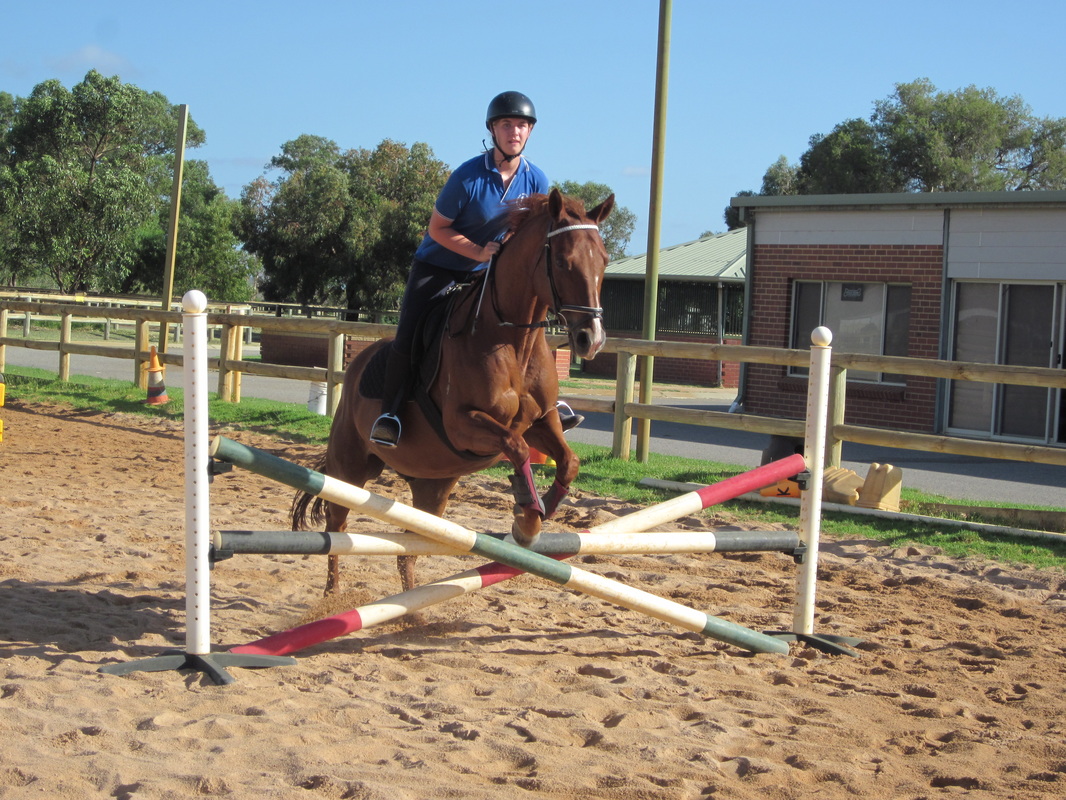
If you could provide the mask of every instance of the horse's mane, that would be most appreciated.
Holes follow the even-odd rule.
[[[544,194],[531,194],[509,202],[506,212],[507,224],[507,230],[512,234],[518,231],[524,224],[546,212],[548,201],[548,196]]]

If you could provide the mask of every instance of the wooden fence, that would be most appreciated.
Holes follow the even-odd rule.
[[[241,376],[245,374],[326,384],[329,414],[337,408],[342,380],[345,338],[374,339],[392,335],[392,325],[313,318],[282,317],[208,310],[208,324],[218,330],[219,357],[210,359],[210,367],[218,372],[218,396],[226,401],[240,402]],[[925,376],[948,380],[973,381],[1066,389],[1066,371],[1060,369],[993,365],[988,364],[839,353],[834,351],[832,359],[829,421],[826,448],[826,465],[839,466],[843,441],[887,447],[1066,466],[1066,448],[1032,445],[905,432],[843,423],[847,369]],[[144,366],[150,358],[150,325],[181,326],[181,313],[143,308],[121,308],[34,301],[0,299],[0,373],[5,367],[7,345],[59,353],[59,380],[70,380],[70,355],[90,355],[133,360],[132,379],[139,387],[147,388]],[[805,367],[809,362],[809,351],[745,346],[622,339],[608,339],[605,350],[619,355],[614,400],[572,395],[562,397],[579,411],[610,413],[614,419],[613,455],[629,459],[633,419],[644,419],[732,429],[803,439],[804,421],[633,402],[637,358],[643,356],[717,360]],[[311,333],[328,336],[328,367],[301,367],[245,361],[241,356],[247,330]],[[75,342],[71,338],[72,320],[87,322],[127,321],[135,326],[133,348]],[[59,341],[37,341],[8,335],[8,325],[14,318],[23,323],[30,318],[59,319]],[[182,355],[159,353],[161,363],[182,365]],[[566,346],[565,336],[548,336],[552,347]]]

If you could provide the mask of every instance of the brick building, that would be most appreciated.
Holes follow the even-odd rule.
[[[660,250],[659,255],[656,324],[656,340],[740,345],[743,329],[746,236],[743,230],[711,236]],[[643,339],[644,288],[647,266],[645,254],[612,261],[606,271],[601,299],[608,337]],[[653,380],[715,386],[738,387],[739,363],[656,357]],[[602,353],[595,360],[582,364],[582,371],[589,374],[615,376],[617,359],[614,354]]]
[[[1066,306],[1066,192],[985,192],[733,198],[747,229],[747,306],[745,343],[758,346],[808,348],[812,328],[826,324],[834,333],[834,351],[1062,368]],[[1066,445],[1066,392],[1052,389],[937,380],[932,378],[850,371],[847,379],[846,422],[919,432],[945,432],[969,437]],[[806,376],[801,369],[751,364],[741,376],[741,393],[746,412],[802,419],[805,412]]]

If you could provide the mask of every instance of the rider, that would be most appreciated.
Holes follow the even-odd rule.
[[[429,306],[458,282],[468,280],[471,273],[484,269],[500,248],[506,231],[506,202],[536,193],[546,194],[550,187],[546,175],[522,154],[537,119],[533,103],[523,93],[508,91],[494,97],[487,108],[486,125],[492,140],[492,147],[456,168],[436,200],[426,235],[416,251],[403,296],[397,330],[389,352],[383,389],[382,412],[372,427],[369,440],[388,447],[398,444],[402,427],[397,414],[406,397],[411,365],[411,352],[415,328]],[[564,404],[559,404],[565,430],[571,428],[583,419]]]

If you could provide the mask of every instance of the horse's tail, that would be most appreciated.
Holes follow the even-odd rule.
[[[308,514],[310,510],[310,522],[317,526],[323,524],[325,519],[324,509],[325,501],[321,498],[306,491],[298,491],[293,499],[290,512],[291,530],[295,531],[308,530]],[[327,456],[322,455],[314,465],[314,470],[323,473]]]

